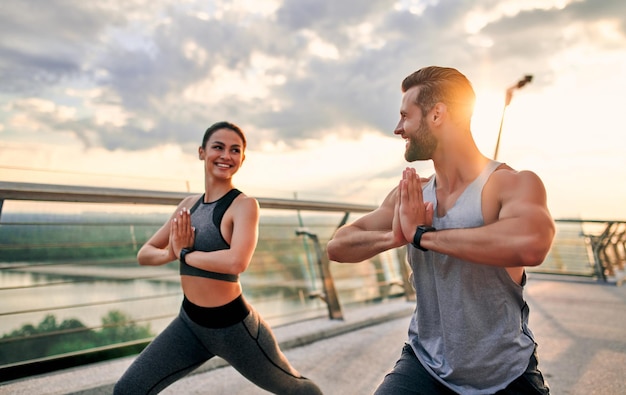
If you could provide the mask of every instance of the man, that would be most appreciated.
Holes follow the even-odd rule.
[[[379,208],[338,230],[327,246],[329,259],[340,262],[360,262],[384,251],[409,244],[408,257],[413,273],[412,280],[417,296],[416,307],[409,326],[409,336],[399,360],[377,389],[376,394],[548,394],[549,390],[537,365],[536,344],[528,325],[528,309],[522,293],[526,278],[524,267],[540,265],[549,252],[555,232],[555,225],[547,208],[545,187],[533,172],[514,170],[508,166],[489,159],[480,153],[472,137],[470,126],[475,96],[472,86],[464,75],[452,68],[426,67],[410,75],[403,81],[400,120],[394,132],[406,140],[405,158],[408,162],[432,159],[436,173],[428,179],[421,179],[411,167],[404,170],[400,184],[390,192]]]

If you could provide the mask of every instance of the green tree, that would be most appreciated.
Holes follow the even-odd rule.
[[[149,324],[144,326],[138,326],[129,316],[118,310],[110,310],[107,315],[102,318],[102,324],[103,328],[100,333],[100,339],[103,343],[101,344],[111,344],[123,342],[131,340],[135,340],[147,338],[153,336],[150,330]]]
[[[102,328],[98,331],[87,327],[80,321],[73,318],[67,319],[58,324],[55,316],[51,314],[45,316],[37,326],[26,324],[20,328],[2,336],[0,340],[0,365],[25,361],[55,355],[84,350],[100,346],[120,343],[133,340],[144,339],[154,336],[151,332],[149,325],[139,326],[128,316],[119,310],[111,310],[102,319]]]

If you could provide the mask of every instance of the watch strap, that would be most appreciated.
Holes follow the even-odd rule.
[[[186,260],[185,258],[187,254],[193,251],[192,249],[186,248],[182,248],[180,254],[180,262],[186,264]]]
[[[421,246],[421,239],[424,233],[436,231],[436,228],[426,225],[419,225],[421,226],[417,226],[415,235],[414,236],[412,244],[414,247],[422,251],[428,251],[427,249]]]

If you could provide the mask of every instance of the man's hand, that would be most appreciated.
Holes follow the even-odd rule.
[[[408,241],[404,235],[401,222],[400,215],[400,188],[398,188],[396,196],[396,200],[394,208],[394,212],[392,224],[392,231],[394,243],[399,246],[403,246],[407,244]]]
[[[169,245],[176,258],[179,259],[180,251],[184,248],[189,248],[193,247],[195,236],[195,230],[191,225],[190,211],[184,207],[176,217],[171,220],[170,227],[170,240]]]
[[[424,202],[421,181],[415,170],[411,168],[406,168],[403,172],[403,177],[399,185],[399,202],[396,215],[400,218],[397,222],[394,215],[394,225],[399,221],[400,228],[404,237],[407,242],[412,242],[418,225],[432,225],[434,210],[433,202]]]

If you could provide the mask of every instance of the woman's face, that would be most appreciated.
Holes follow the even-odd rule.
[[[205,173],[218,178],[229,179],[238,171],[245,158],[243,141],[237,133],[227,128],[223,128],[215,131],[208,139],[204,147],[199,147],[199,158],[205,162]]]

